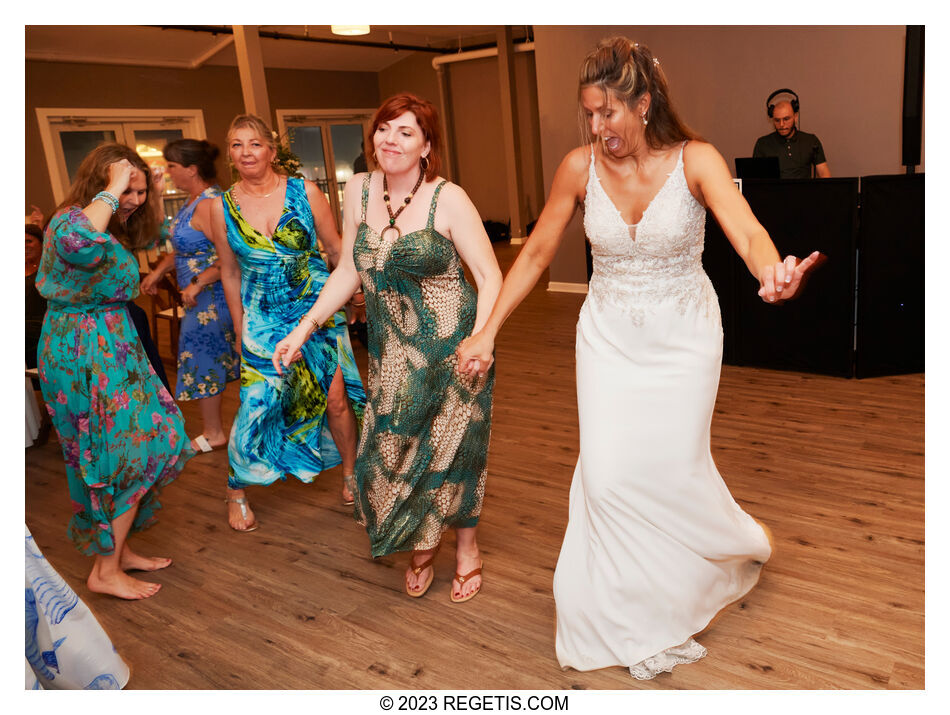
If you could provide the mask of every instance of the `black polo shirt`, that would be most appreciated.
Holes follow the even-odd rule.
[[[796,130],[791,136],[786,138],[781,136],[777,131],[761,137],[756,141],[752,157],[768,157],[775,156],[779,158],[780,174],[781,179],[804,178],[812,178],[811,166],[827,162],[822,147],[816,135]]]

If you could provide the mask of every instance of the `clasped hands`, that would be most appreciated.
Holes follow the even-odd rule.
[[[456,355],[458,360],[456,369],[458,373],[472,378],[484,376],[494,363],[494,340],[482,331],[474,334],[462,341],[456,349]]]

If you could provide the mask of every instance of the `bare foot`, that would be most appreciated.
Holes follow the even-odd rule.
[[[237,531],[249,531],[255,529],[257,525],[254,514],[246,500],[243,490],[237,491],[233,491],[229,489],[227,493],[228,513],[228,519],[230,527]],[[235,500],[239,499],[244,500],[243,504]]]
[[[480,553],[477,548],[470,552],[457,551],[456,556],[457,560],[456,573],[464,576],[468,574],[472,571],[482,567],[482,561],[480,557]],[[469,597],[480,589],[482,581],[481,574],[477,574],[469,579],[465,579],[461,585],[456,577],[452,579],[452,595],[455,600]]]
[[[354,494],[355,492],[355,479],[353,475],[343,475],[342,499],[343,503],[346,506],[353,504],[355,500]]]
[[[423,551],[418,551],[412,552],[406,574],[406,580],[407,590],[414,593],[422,591],[430,577],[434,575],[434,564],[422,569],[417,575],[413,569],[420,564],[425,563],[435,551],[434,549]]]
[[[124,571],[138,570],[143,571],[155,571],[169,566],[172,562],[171,558],[157,557],[147,557],[134,553],[126,545],[122,551],[120,559],[120,568]]]
[[[119,598],[130,600],[138,600],[154,596],[161,588],[161,584],[138,580],[120,571],[104,577],[99,574],[98,570],[94,568],[87,580],[87,585],[90,591],[97,593],[101,593],[115,596]]]

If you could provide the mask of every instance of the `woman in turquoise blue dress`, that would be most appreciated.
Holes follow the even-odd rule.
[[[192,451],[188,443],[180,410],[149,364],[125,305],[137,296],[139,287],[138,263],[132,251],[151,243],[159,226],[159,211],[146,164],[132,149],[118,144],[104,144],[93,151],[79,166],[76,180],[49,223],[36,285],[49,303],[40,338],[38,365],[42,393],[64,454],[73,515],[68,524],[68,534],[80,552],[96,556],[87,584],[90,590],[133,600],[155,595],[161,585],[133,578],[124,572],[131,570],[153,571],[170,565],[171,559],[141,556],[128,548],[127,535],[154,524],[160,490],[176,478]]]
[[[219,153],[218,148],[204,140],[183,139],[169,143],[164,150],[168,173],[177,188],[188,193],[188,200],[171,223],[169,237],[175,250],[166,255],[142,282],[142,292],[154,295],[162,278],[174,268],[184,307],[184,316],[181,323],[175,394],[177,401],[197,400],[201,410],[203,430],[192,442],[192,447],[205,453],[228,443],[221,420],[221,407],[226,384],[239,378],[238,358],[234,348],[235,335],[231,317],[220,280],[220,271],[214,246],[207,236],[211,231],[211,206],[222,191],[216,184],[215,160]]]
[[[251,115],[238,115],[228,132],[229,157],[241,178],[213,205],[213,236],[219,257],[224,292],[237,330],[241,354],[241,402],[230,437],[228,486],[229,526],[238,531],[253,531],[258,524],[247,502],[245,487],[267,485],[290,474],[308,484],[322,471],[342,463],[344,503],[353,503],[352,487],[358,429],[366,399],[349,341],[344,311],[337,312],[316,333],[297,368],[279,376],[270,359],[277,341],[301,318],[318,295],[330,273],[318,247],[318,235],[331,262],[338,261],[340,242],[328,201],[314,184],[275,172],[276,148],[272,133],[260,119]],[[353,303],[364,302],[360,294]]]

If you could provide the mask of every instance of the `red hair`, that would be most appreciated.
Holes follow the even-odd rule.
[[[390,121],[408,111],[414,115],[426,141],[430,143],[430,151],[427,156],[428,164],[425,174],[426,180],[431,180],[438,175],[441,165],[441,138],[438,115],[434,105],[429,101],[409,93],[400,93],[386,100],[375,112],[368,137],[370,146],[374,146],[373,137],[380,124]]]

